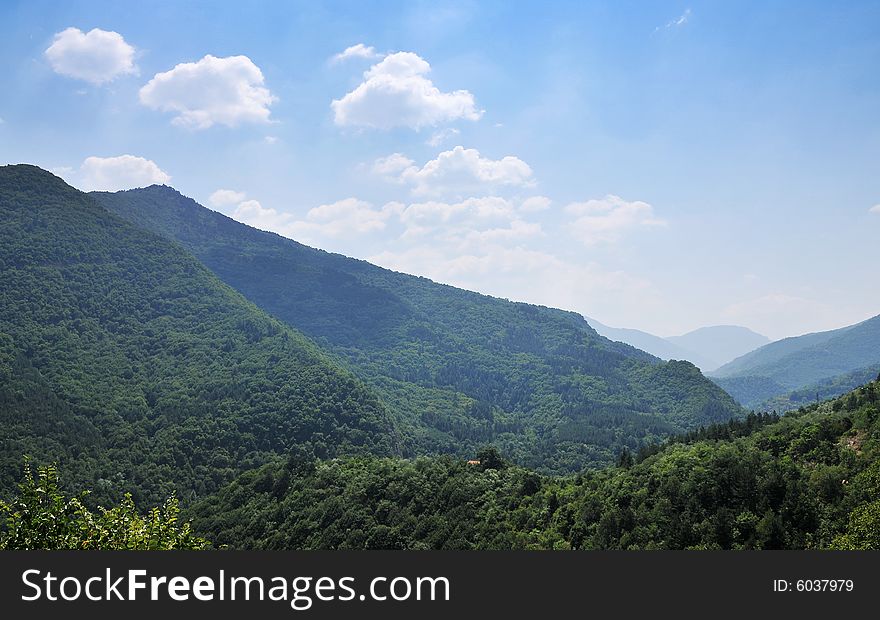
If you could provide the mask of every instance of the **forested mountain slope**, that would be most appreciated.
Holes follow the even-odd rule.
[[[30,165],[0,166],[0,493],[8,490],[20,471],[22,454],[59,461],[72,485],[89,485],[96,501],[114,500],[111,489],[132,491],[138,503],[159,503],[175,490],[184,501],[215,490],[242,470],[263,463],[273,454],[306,441],[326,457],[347,453],[395,454],[397,441],[391,419],[379,399],[350,373],[334,365],[305,337],[261,311],[222,282],[180,246],[122,220],[48,172]]]
[[[724,366],[711,374],[719,384],[731,393],[739,402],[748,407],[755,407],[772,398],[820,384],[826,385],[835,382],[835,378],[870,368],[880,363],[880,315],[860,323],[840,329],[781,340],[762,347]]]
[[[277,235],[256,230],[203,207],[165,186],[153,186],[143,189],[93,195],[102,205],[132,222],[180,242],[218,276],[263,309],[310,336],[381,393],[400,421],[408,455],[452,452],[470,455],[481,444],[492,442],[517,462],[551,472],[575,471],[586,465],[609,463],[623,446],[635,447],[674,432],[738,415],[741,411],[731,398],[686,362],[662,363],[648,354],[601,337],[576,313],[496,299],[377,267],[365,262],[313,249]]]
[[[551,478],[505,463],[489,450],[480,455],[482,462],[475,466],[450,457],[411,460],[365,458],[319,461],[302,451],[246,474],[192,509],[195,530],[219,545],[248,548],[537,549],[880,549],[880,383],[873,382],[838,399],[807,407],[784,417],[762,414],[697,431],[635,457],[623,454],[618,466],[564,478]]]

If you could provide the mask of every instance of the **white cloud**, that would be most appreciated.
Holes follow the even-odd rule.
[[[602,199],[595,199],[579,203],[571,203],[565,207],[565,212],[577,217],[569,224],[570,231],[585,244],[590,245],[602,242],[616,242],[625,231],[642,226],[666,226],[665,221],[655,218],[652,205],[641,201],[628,202],[615,195],[609,195]]]
[[[388,180],[392,180],[410,185],[414,195],[434,196],[448,194],[459,196],[488,193],[505,186],[526,187],[534,185],[532,169],[522,160],[513,156],[507,156],[497,161],[484,157],[475,149],[466,149],[460,145],[443,152],[420,168],[407,158],[397,153],[376,161],[372,169]]]
[[[869,212],[872,213],[880,215],[880,204],[877,204],[869,209]]]
[[[336,54],[331,58],[331,63],[338,63],[352,58],[373,59],[380,57],[381,55],[377,53],[372,46],[367,46],[362,43],[358,43],[345,49],[344,51]]]
[[[621,271],[608,270],[596,263],[564,258],[545,246],[548,236],[538,222],[528,221],[520,205],[502,197],[469,197],[457,202],[427,201],[405,205],[394,201],[380,207],[353,197],[312,208],[303,218],[268,208],[253,200],[241,202],[232,217],[263,230],[270,230],[313,246],[344,251],[348,255],[362,256],[374,263],[391,269],[429,277],[441,282],[502,297],[577,310],[586,314],[619,315],[622,320],[635,320],[644,310],[659,308],[658,295],[650,283]],[[632,316],[620,315],[621,307],[632,308]]]
[[[529,213],[542,211],[548,209],[552,203],[550,198],[543,196],[534,196],[526,199],[520,204],[520,210]]]
[[[405,235],[412,236],[430,233],[442,232],[449,236],[451,230],[456,233],[480,230],[487,225],[494,223],[509,223],[517,218],[513,205],[506,199],[495,196],[477,198],[473,197],[454,203],[431,201],[410,204],[400,214],[400,219],[406,228]]]
[[[177,113],[172,123],[194,129],[204,129],[216,124],[234,127],[242,123],[269,123],[270,106],[277,99],[264,85],[264,77],[260,69],[245,55],[220,58],[207,55],[199,61],[179,64],[167,72],[156,74],[139,92],[141,103],[153,109]]]
[[[227,189],[218,189],[209,196],[209,201],[213,206],[220,207],[240,203],[246,199],[246,193]]]
[[[403,183],[403,176],[404,171],[415,167],[415,162],[407,157],[399,153],[392,153],[392,154],[375,160],[372,166],[372,172],[387,181]]]
[[[354,198],[348,198],[336,202],[319,206],[309,210],[304,221],[295,222],[292,227],[295,232],[311,235],[317,234],[333,237],[346,237],[367,234],[383,230],[389,218],[402,210],[403,205],[395,202],[388,203],[380,208],[375,208],[371,203]]]
[[[333,203],[321,205],[308,211],[304,219],[298,219],[295,215],[264,207],[256,200],[246,200],[240,203],[231,216],[241,222],[260,229],[275,232],[301,242],[319,244],[331,238],[351,238],[361,235],[366,235],[383,230],[391,217],[403,210],[404,205],[391,201],[378,209],[368,202],[354,198],[347,198]]]
[[[74,184],[84,191],[115,191],[157,184],[168,184],[172,178],[151,160],[126,154],[120,156],[103,158],[94,156],[86,158],[82,164]]]
[[[685,25],[688,21],[690,17],[691,13],[691,9],[687,8],[681,15],[676,18],[669,21],[665,26],[666,29],[677,28]]]
[[[456,128],[445,128],[434,132],[426,142],[426,144],[433,147],[437,147],[451,138],[460,134],[460,130]]]
[[[620,307],[634,308],[633,317],[637,316],[648,308],[657,308],[661,303],[655,289],[646,281],[618,270],[608,270],[595,263],[576,264],[547,252],[516,245],[490,242],[463,252],[455,245],[421,244],[402,250],[385,250],[368,257],[369,261],[393,270],[426,276],[436,281],[505,298],[578,311],[587,314],[620,315]]]
[[[251,199],[243,201],[238,204],[232,215],[233,218],[243,223],[261,230],[276,232],[280,234],[284,234],[284,230],[293,217],[288,214],[283,214],[272,208],[264,208],[259,201]]]
[[[400,126],[418,129],[460,119],[478,120],[484,112],[476,107],[473,95],[465,89],[442,93],[427,76],[431,69],[429,63],[416,54],[409,52],[397,52],[387,56],[364,73],[364,81],[353,90],[331,104],[336,124],[340,126],[358,126],[385,129]]]
[[[125,41],[119,33],[95,28],[86,33],[73,26],[54,35],[53,42],[44,53],[52,68],[56,73],[98,85],[108,82],[121,75],[136,73],[137,69],[134,63],[135,49]]]
[[[274,136],[269,135],[264,137],[264,142],[271,145],[276,143],[279,142],[279,138],[276,136]]]

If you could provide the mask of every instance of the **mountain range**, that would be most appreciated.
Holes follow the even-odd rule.
[[[790,415],[748,414],[690,362],[663,360],[602,336],[575,313],[488,297],[319,250],[240,224],[162,185],[122,192],[84,194],[37,166],[0,166],[0,498],[14,491],[23,455],[60,464],[67,489],[89,488],[88,504],[108,506],[130,491],[137,504],[156,504],[176,493],[196,532],[221,545],[244,548],[547,548],[876,548],[878,389],[868,374],[877,368],[877,318],[850,327],[766,345],[721,369],[732,374],[718,383],[744,377],[784,386],[808,380],[825,394],[857,381],[868,383],[831,402],[803,405]]]
[[[565,472],[612,461],[623,446],[632,448],[673,432],[739,415],[736,404],[688,362],[664,362],[629,345],[613,342],[599,335],[576,313],[489,297],[311,248],[273,233],[257,230],[202,206],[167,186],[155,186],[122,192],[91,194],[99,204],[135,225],[157,233],[183,246],[222,280],[264,310],[313,339],[339,363],[372,387],[395,415],[406,455],[445,453],[472,454],[480,445],[492,443],[516,461],[546,472]]]
[[[875,375],[880,363],[880,314],[857,324],[833,330],[784,339],[761,347],[728,363],[711,373],[713,379],[746,407],[777,407],[784,409],[798,406],[807,399],[814,400],[817,394],[823,398],[842,394]]]
[[[723,325],[703,327],[679,336],[661,337],[637,329],[609,327],[593,319],[586,320],[602,335],[612,340],[626,343],[666,360],[688,360],[705,372],[711,372],[728,362],[770,342],[768,338],[742,326]]]

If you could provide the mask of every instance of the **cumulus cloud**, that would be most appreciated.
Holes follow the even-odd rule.
[[[426,142],[426,144],[433,147],[437,147],[451,138],[460,134],[460,130],[456,128],[445,128],[434,132]]]
[[[520,203],[496,195],[445,202],[430,200],[405,204],[393,202],[380,206],[352,197],[315,207],[302,216],[277,211],[252,200],[241,202],[233,215],[239,221],[326,249],[337,249],[391,269],[426,276],[442,282],[503,297],[577,310],[589,314],[619,312],[621,307],[632,307],[634,315],[658,306],[657,295],[650,283],[621,271],[608,270],[597,264],[558,254],[555,247],[547,248],[548,235],[539,222],[531,221]],[[536,205],[543,207],[550,200],[533,197]]]
[[[543,211],[549,209],[552,202],[550,198],[543,196],[535,196],[525,199],[520,205],[520,210],[524,212],[530,213]]]
[[[519,244],[487,243],[463,252],[456,246],[419,244],[403,250],[384,250],[368,257],[369,261],[393,270],[422,275],[440,282],[505,298],[579,311],[585,314],[596,313],[620,316],[620,308],[633,308],[633,319],[648,308],[657,308],[660,304],[659,295],[649,282],[619,270],[609,270],[594,262],[580,264],[563,259],[549,252],[529,248]]]
[[[340,126],[356,126],[386,129],[401,126],[417,129],[461,119],[478,120],[484,112],[477,108],[472,94],[466,90],[447,92],[440,91],[427,76],[431,69],[429,63],[413,52],[397,52],[387,56],[364,73],[364,81],[353,90],[331,104],[336,124]]]
[[[403,205],[396,202],[390,202],[379,208],[374,207],[371,203],[354,198],[348,198],[332,203],[318,206],[308,211],[304,221],[295,222],[292,227],[292,231],[311,236],[317,234],[325,236],[336,237],[363,235],[383,230],[389,218],[403,209]]]
[[[640,201],[629,202],[615,195],[609,195],[604,198],[569,204],[565,208],[565,212],[576,217],[569,225],[571,232],[584,243],[590,245],[602,242],[616,242],[625,231],[644,226],[665,226],[666,222],[655,217],[653,208],[650,204]]]
[[[271,231],[302,242],[319,244],[331,238],[349,238],[373,233],[383,230],[392,216],[401,212],[405,206],[394,201],[377,208],[370,203],[356,198],[347,198],[336,202],[318,206],[309,210],[304,219],[299,219],[293,214],[262,206],[258,200],[246,200],[239,203],[232,215],[234,219],[259,229]]]
[[[407,157],[399,153],[392,153],[392,154],[375,160],[371,168],[373,173],[387,181],[403,183],[403,173],[407,170],[415,167],[415,162]]]
[[[877,204],[869,209],[869,212],[872,213],[880,215],[880,204]]]
[[[246,199],[246,193],[227,189],[218,189],[210,195],[209,200],[210,204],[217,207],[229,206],[233,204],[240,203]]]
[[[336,54],[331,58],[331,63],[337,63],[354,58],[369,59],[374,59],[380,57],[380,56],[372,46],[367,46],[362,43],[358,43],[345,49],[344,51]]]
[[[204,129],[217,124],[234,127],[242,123],[269,123],[270,105],[277,99],[265,86],[263,73],[248,57],[243,55],[220,58],[207,55],[197,62],[180,63],[167,72],[158,73],[140,89],[139,95],[141,103],[153,109],[175,113],[174,124],[193,129]]]
[[[95,28],[86,33],[73,26],[54,35],[53,41],[44,53],[51,67],[56,73],[69,77],[86,81],[98,85],[108,82],[122,75],[136,73],[137,69],[134,62],[135,50],[119,33]]]
[[[435,201],[430,201],[410,204],[400,214],[401,221],[407,226],[421,228],[454,222],[467,225],[473,228],[478,227],[480,222],[510,220],[516,218],[516,212],[511,202],[503,198],[495,196],[487,197],[473,197],[454,203]]]
[[[413,162],[399,153],[394,154],[376,161],[373,170],[388,180],[410,185],[413,194],[417,195],[434,196],[448,194],[459,196],[480,193],[489,193],[506,186],[527,187],[534,186],[533,171],[525,162],[515,156],[506,156],[499,160],[494,160],[482,156],[478,150],[456,146],[451,150],[443,152],[420,168]]]
[[[156,184],[168,184],[172,178],[151,160],[126,154],[114,157],[90,157],[86,158],[71,182],[84,191],[115,191],[140,187]]]

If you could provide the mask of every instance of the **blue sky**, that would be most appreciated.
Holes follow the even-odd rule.
[[[0,6],[0,163],[37,163],[84,189],[117,189],[161,182],[241,221],[323,248],[490,294],[574,310],[606,323],[671,335],[709,324],[742,324],[774,338],[846,325],[879,313],[880,201],[880,3],[744,2],[360,2],[354,3],[4,2]]]

